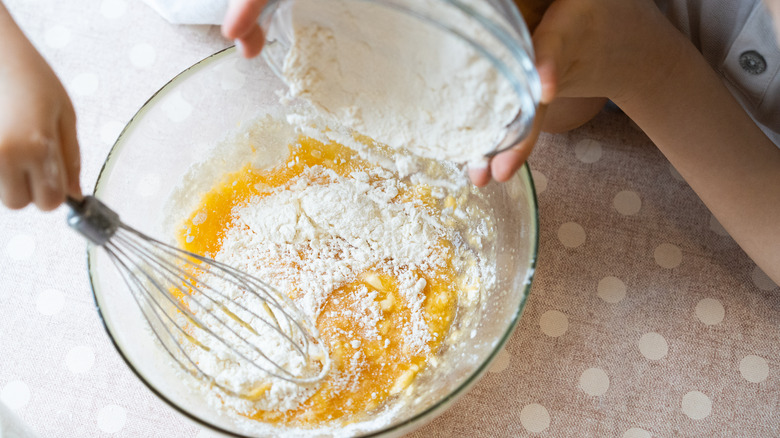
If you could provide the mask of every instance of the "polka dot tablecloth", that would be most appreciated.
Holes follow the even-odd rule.
[[[555,437],[780,436],[780,289],[743,253],[649,140],[620,112],[606,109],[594,121],[569,134],[542,137],[530,160],[539,196],[541,228],[538,267],[529,302],[518,328],[481,381],[446,412],[410,436],[417,437]],[[114,350],[97,317],[87,281],[84,241],[65,226],[65,208],[46,215],[30,208],[20,212],[0,212],[0,401],[28,429],[42,437],[162,437],[202,438],[213,436],[176,413],[139,382]],[[213,26],[178,26],[169,24],[138,0],[5,0],[5,4],[61,78],[75,103],[82,152],[84,188],[92,188],[104,159],[120,131],[147,98],[183,69],[229,44]]]

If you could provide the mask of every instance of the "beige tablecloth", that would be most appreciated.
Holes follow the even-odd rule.
[[[621,112],[606,110],[591,123],[567,135],[543,136],[530,160],[539,193],[541,228],[538,268],[527,308],[516,332],[484,378],[452,408],[413,435],[419,437],[610,436],[614,437],[685,436],[780,436],[780,291],[735,244],[649,140]],[[42,437],[162,437],[203,438],[211,435],[178,415],[136,379],[114,349],[97,316],[87,280],[84,241],[65,227],[65,209],[47,215],[30,208],[18,213],[0,209],[0,400]],[[6,0],[7,7],[55,69],[75,101],[82,152],[84,188],[92,188],[102,163],[119,132],[145,100],[181,70],[228,44],[213,26],[171,26],[139,0]]]

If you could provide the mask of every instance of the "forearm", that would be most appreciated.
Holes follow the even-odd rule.
[[[10,65],[9,61],[19,56],[23,56],[35,50],[31,43],[27,39],[15,22],[1,1],[0,2],[0,52],[7,60],[2,65]]]
[[[780,284],[780,150],[759,129],[725,87],[717,75],[689,42],[675,42],[679,51],[674,55],[667,76],[650,81],[650,86],[627,98],[616,102],[648,135],[686,180],[724,227],[748,254],[776,283]]]

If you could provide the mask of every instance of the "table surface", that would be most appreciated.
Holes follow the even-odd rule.
[[[566,135],[543,135],[530,160],[538,191],[541,227],[538,267],[527,307],[518,328],[481,381],[445,413],[415,433],[414,437],[606,436],[629,437],[670,436],[778,436],[780,425],[780,290],[736,245],[687,185],[641,131],[618,110],[605,110],[592,122]],[[113,347],[97,316],[88,283],[83,240],[66,228],[64,207],[47,215],[29,207],[21,212],[0,211],[0,399],[41,437],[206,437],[212,435],[176,413],[135,378]],[[179,26],[169,24],[139,0],[5,0],[6,6],[61,78],[75,103],[82,154],[84,187],[91,191],[102,163],[123,126],[154,92],[183,69],[229,44],[214,26]]]

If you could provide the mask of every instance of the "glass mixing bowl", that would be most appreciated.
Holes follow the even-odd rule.
[[[232,47],[204,59],[175,78],[150,99],[127,125],[111,151],[98,178],[94,194],[120,214],[123,221],[141,231],[164,240],[174,240],[165,224],[171,191],[180,184],[194,165],[213,155],[212,148],[242,124],[267,114],[278,117],[285,113],[277,93],[286,87],[263,60],[244,60]],[[537,249],[538,223],[536,199],[529,170],[526,165],[507,183],[490,185],[483,189],[484,199],[492,210],[496,230],[495,261],[496,282],[494,288],[485,292],[467,320],[456,319],[457,341],[448,347],[439,360],[441,366],[429,367],[416,379],[414,397],[388,424],[373,429],[355,430],[355,434],[367,436],[400,436],[429,421],[449,406],[475,383],[507,340],[520,317],[528,295],[533,274]],[[107,255],[100,249],[90,245],[88,252],[88,269],[93,292],[100,316],[117,350],[137,376],[160,398],[188,418],[219,433],[234,437],[250,436],[233,418],[210,407],[202,395],[192,390],[190,378],[176,369],[171,360],[152,335],[139,309]]]

